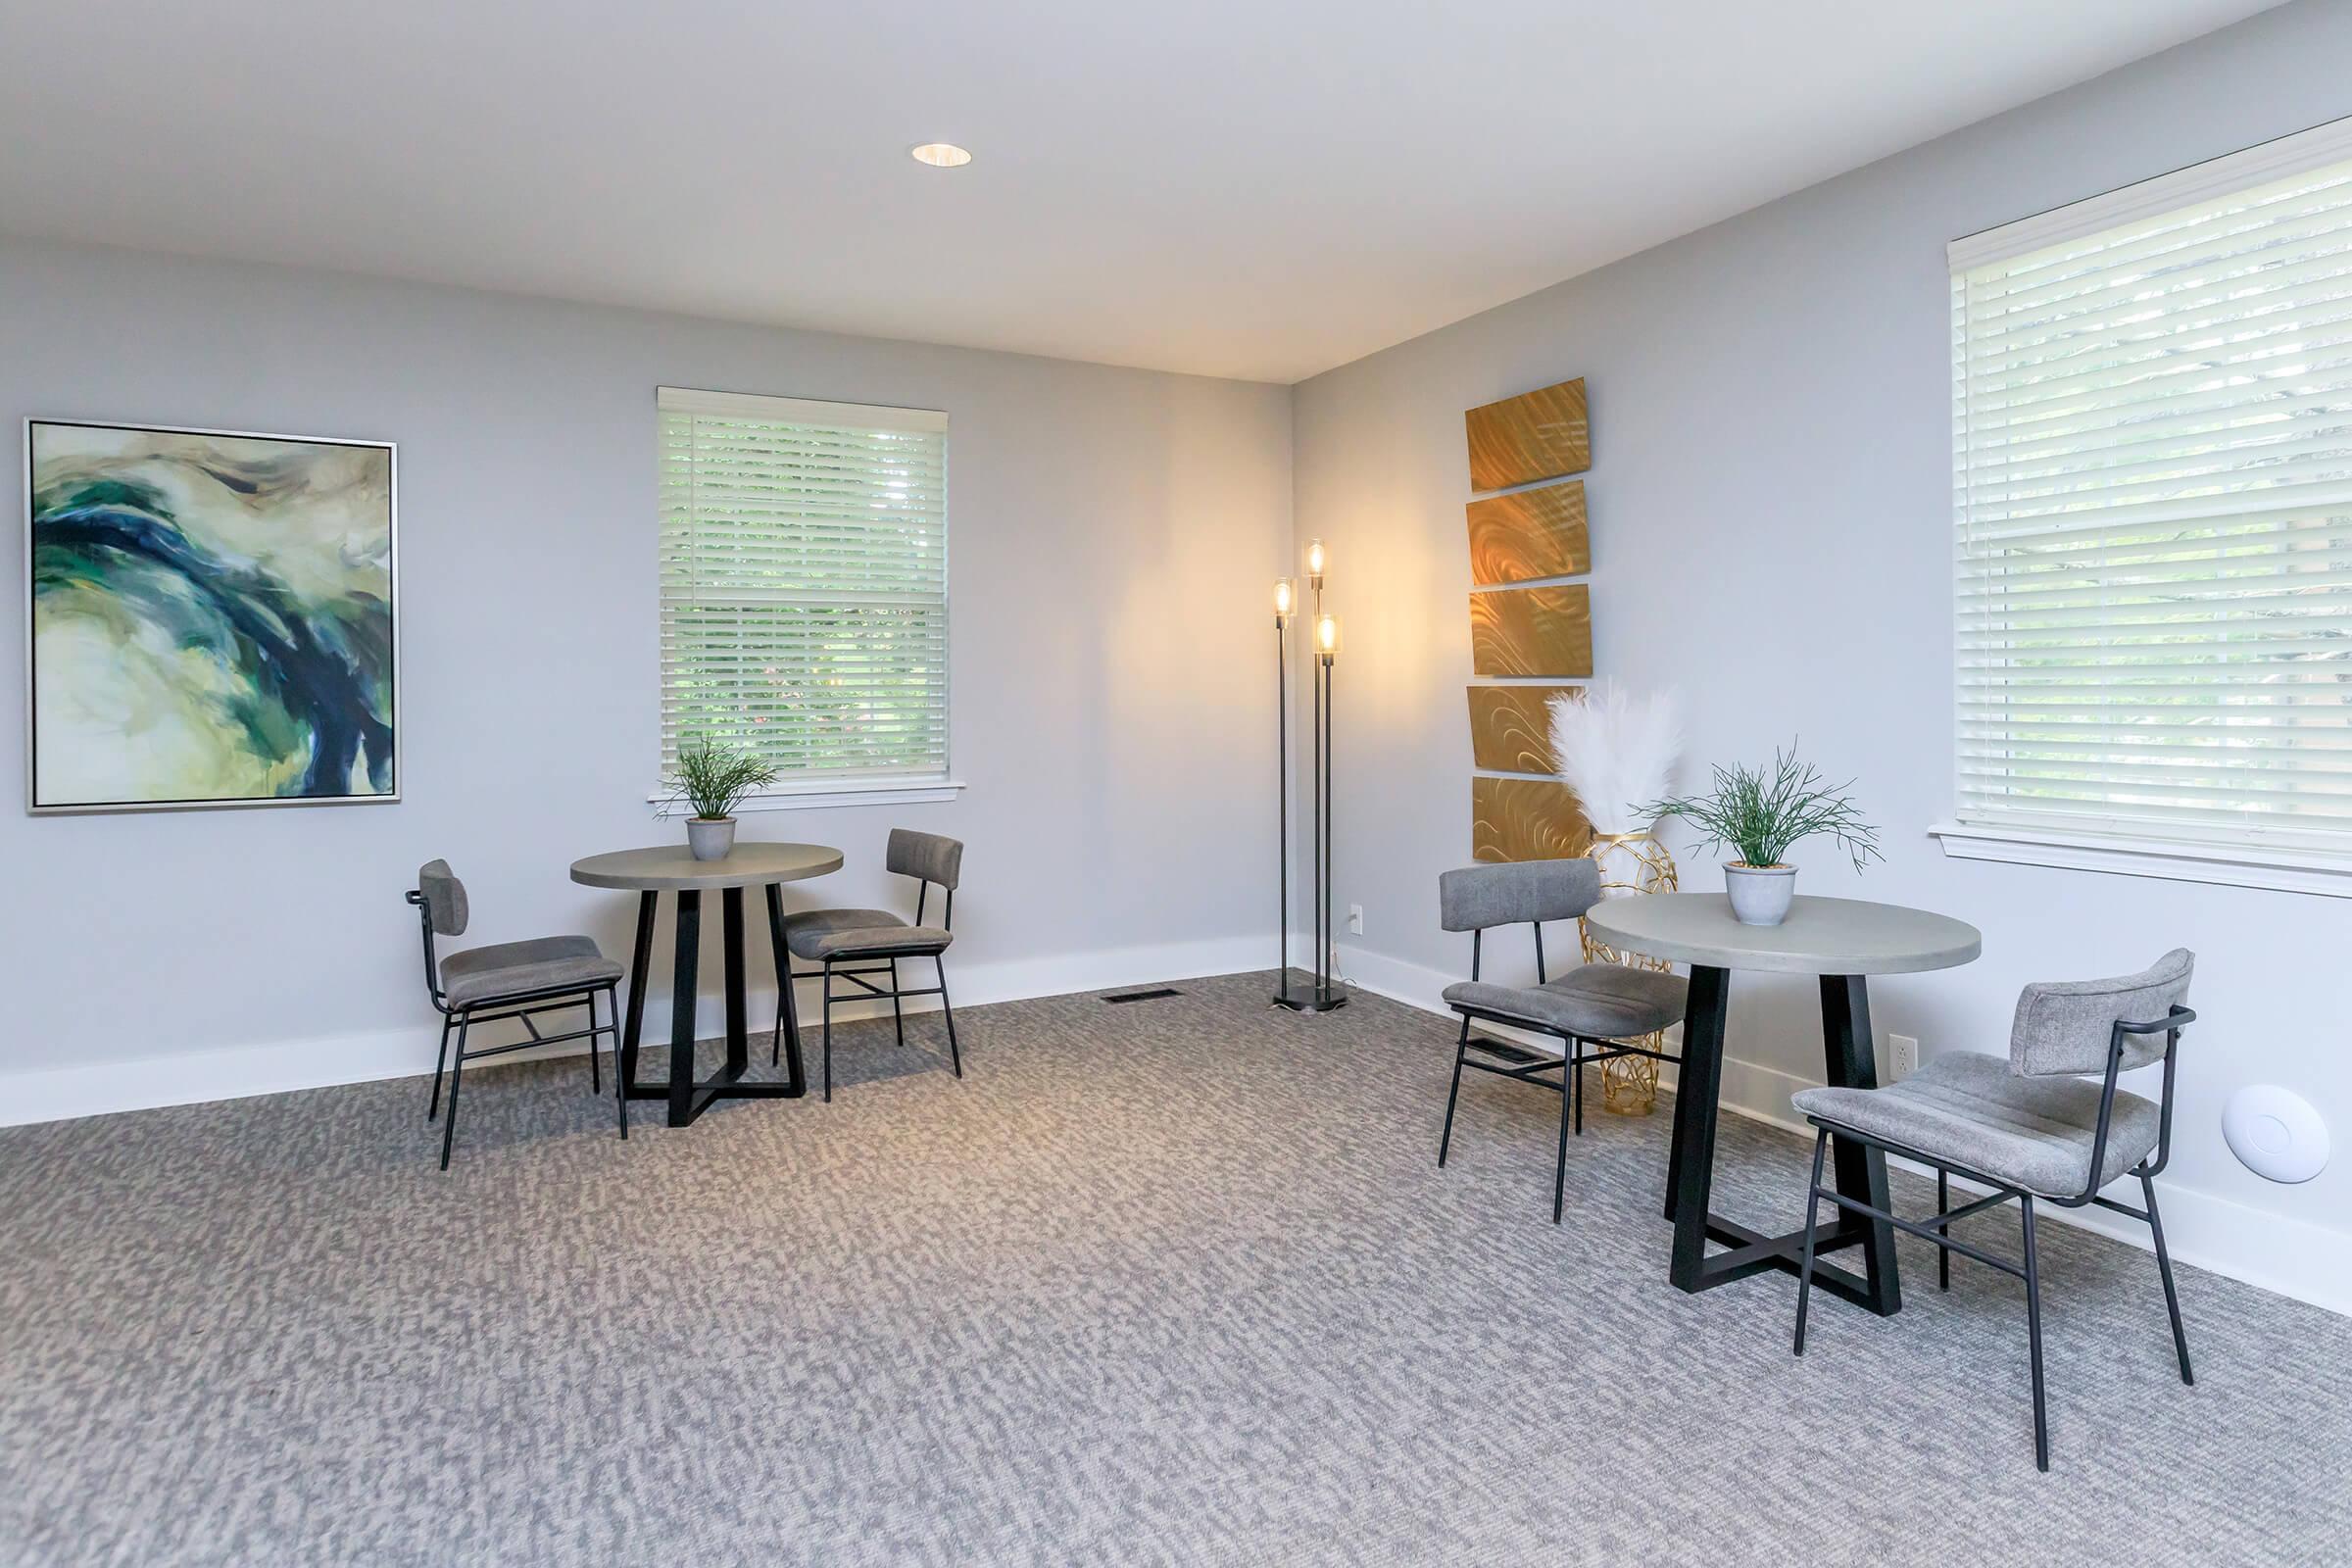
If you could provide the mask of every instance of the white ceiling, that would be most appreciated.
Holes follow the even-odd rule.
[[[0,225],[20,232],[282,262],[720,317],[1279,381],[1299,379],[2268,8],[2272,0],[1494,0],[1443,6],[1357,0],[947,0],[927,6],[681,0],[609,6],[575,0],[0,0],[8,90],[0,96]],[[906,149],[934,138],[970,146],[978,160],[954,172],[917,166]]]

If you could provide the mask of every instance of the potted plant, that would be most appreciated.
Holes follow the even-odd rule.
[[[737,825],[733,810],[745,796],[775,781],[777,770],[750,754],[706,738],[689,741],[680,751],[672,787],[694,810],[687,823],[688,844],[696,860],[723,859],[731,851]]]
[[[1816,768],[1798,760],[1792,749],[1777,751],[1770,768],[1714,767],[1712,791],[1704,795],[1659,801],[1644,810],[1659,816],[1681,816],[1700,832],[1702,847],[1730,845],[1740,858],[1725,863],[1726,888],[1736,919],[1747,925],[1780,925],[1790,908],[1796,868],[1784,860],[1789,847],[1817,834],[1832,837],[1851,858],[1857,871],[1879,854],[1877,829],[1864,821],[1846,792],[1852,785],[1827,786]]]

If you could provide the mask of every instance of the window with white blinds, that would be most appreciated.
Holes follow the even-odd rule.
[[[660,583],[662,773],[669,777],[682,744],[706,738],[754,752],[779,769],[778,789],[820,781],[939,781],[948,774],[947,416],[943,413],[661,388],[658,394],[661,458]]]
[[[1951,252],[1957,531],[1957,814],[1961,825],[2222,848],[2352,855],[2352,136],[2332,125],[1955,243]]]

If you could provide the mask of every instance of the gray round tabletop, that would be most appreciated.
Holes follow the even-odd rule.
[[[1981,933],[1967,923],[1926,910],[1862,901],[1797,896],[1784,924],[1768,927],[1742,925],[1733,917],[1727,896],[1720,893],[1672,893],[1612,899],[1595,906],[1584,916],[1592,935],[1621,951],[1717,968],[1825,975],[1864,975],[1930,971],[1970,962],[1981,954]]]
[[[571,880],[590,887],[646,891],[694,891],[764,885],[818,876],[841,868],[843,852],[823,845],[739,840],[724,859],[697,860],[684,843],[602,854],[576,860],[570,867]]]

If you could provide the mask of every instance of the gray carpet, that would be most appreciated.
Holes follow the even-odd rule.
[[[439,1175],[416,1080],[0,1131],[0,1562],[61,1563],[1750,1564],[2341,1563],[2352,1557],[2352,1323],[2191,1269],[2180,1284],[2200,1384],[2178,1384],[2151,1258],[2054,1225],[2045,1257],[2055,1472],[2034,1470],[2019,1287],[1966,1263],[1939,1297],[1929,1249],[1903,1244],[1907,1309],[1891,1322],[1823,1299],[1803,1361],[1787,1348],[1794,1283],[1777,1274],[1687,1298],[1665,1284],[1664,1120],[1592,1116],[1572,1156],[1566,1224],[1547,1223],[1553,1098],[1494,1079],[1467,1085],[1451,1168],[1432,1164],[1450,1055],[1446,1023],[1372,999],[1321,1019],[1266,1010],[1263,978],[1186,982],[1182,998],[1116,1007],[1080,996],[966,1011],[964,1083],[879,1022],[847,1030],[835,1102],[745,1102],[618,1144],[577,1062],[509,1066],[469,1082],[457,1167]],[[1806,1147],[1727,1116],[1716,1206],[1754,1221],[1794,1222]],[[2013,1246],[2014,1215],[1962,1228],[1980,1243]],[[1898,1197],[1932,1205],[1932,1187],[1898,1176]]]

